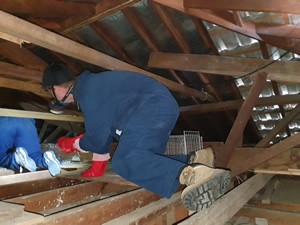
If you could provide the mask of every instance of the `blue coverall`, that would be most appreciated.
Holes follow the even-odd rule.
[[[108,153],[113,139],[117,139],[119,143],[112,160],[112,167],[114,171],[124,178],[140,186],[161,196],[169,198],[177,190],[180,185],[178,179],[180,172],[186,165],[186,156],[179,156],[169,157],[164,155],[169,136],[178,118],[179,112],[179,108],[177,103],[167,88],[157,81],[147,76],[133,72],[123,71],[108,71],[95,74],[88,71],[84,71],[75,82],[74,93],[75,100],[84,114],[85,122],[85,133],[79,144],[82,149],[101,154]]]
[[[26,118],[4,117],[0,117],[0,166],[10,169],[18,169],[21,167],[16,163],[12,148],[13,149],[17,147],[21,147],[25,148],[28,154],[36,163],[37,167],[43,168],[47,168],[47,165],[44,160],[42,150],[41,152],[40,142],[35,124],[35,119]]]

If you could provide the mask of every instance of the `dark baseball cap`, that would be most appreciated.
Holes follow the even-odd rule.
[[[51,87],[53,86],[62,84],[75,79],[75,75],[65,64],[59,63],[52,63],[45,68],[43,75],[42,82],[44,87]]]

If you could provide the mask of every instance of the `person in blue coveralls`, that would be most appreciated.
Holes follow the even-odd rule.
[[[62,104],[76,103],[83,113],[85,121],[85,133],[75,137],[60,137],[57,143],[61,150],[66,152],[81,151],[87,151],[96,153],[90,168],[96,177],[104,174],[107,162],[110,158],[109,152],[111,143],[115,140],[119,141],[111,161],[111,167],[118,174],[124,178],[162,197],[170,198],[182,185],[186,186],[183,190],[181,195],[184,205],[191,210],[197,211],[208,208],[211,204],[228,190],[230,179],[230,171],[210,167],[204,162],[188,162],[187,157],[177,156],[168,156],[164,155],[169,137],[179,115],[179,106],[169,90],[155,79],[136,72],[124,71],[108,71],[97,73],[86,71],[77,76],[65,65],[60,63],[52,63],[43,72],[43,86],[49,90],[57,101]]]
[[[42,152],[38,135],[34,119],[26,118],[7,117],[1,116],[0,119],[0,166],[9,169],[23,171],[24,168],[31,172],[35,171],[39,168],[47,168],[52,176],[54,176],[60,173],[60,162],[56,157],[53,151],[48,151]]]

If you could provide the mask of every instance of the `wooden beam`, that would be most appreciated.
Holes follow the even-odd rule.
[[[298,54],[300,54],[300,40],[299,38],[281,37],[271,35],[259,34],[259,35],[263,41],[271,45],[276,46],[283,49],[287,50],[288,52],[292,52]]]
[[[263,147],[268,146],[270,141],[282,130],[287,127],[290,122],[300,113],[300,104],[299,104],[281,120],[276,124],[275,128],[274,128],[260,141],[256,144],[256,147]]]
[[[284,152],[288,150],[293,147],[297,146],[300,142],[300,133],[297,133],[292,136],[287,138],[271,147],[267,148],[261,148],[258,150],[253,151],[253,149],[245,149],[247,148],[239,149],[235,149],[234,153],[232,156],[228,165],[228,169],[230,167],[232,176],[235,176],[252,168],[278,155],[279,154]]]
[[[183,114],[187,114],[188,115],[204,113],[215,112],[225,111],[232,110],[237,110],[242,106],[243,102],[243,100],[233,100],[231,101],[226,101],[214,103],[200,104],[201,105],[181,106],[179,111]],[[295,95],[273,96],[269,97],[265,97],[259,98],[255,105],[257,107],[261,106],[276,105],[290,104],[297,103],[300,101],[300,93]]]
[[[8,0],[1,0],[1,10],[8,12],[15,15],[22,15],[35,17],[40,18],[56,19],[60,18],[64,18],[72,16],[92,15],[95,11],[95,4],[84,3],[64,1],[59,1],[37,0],[27,0],[29,1],[17,0],[12,1]]]
[[[188,8],[210,9],[217,10],[225,10],[242,11],[265,12],[281,13],[296,14],[300,14],[300,2],[296,0],[251,0],[250,2],[247,0],[239,0],[238,2],[234,0],[216,0],[212,1],[208,0],[184,0],[184,6]]]
[[[43,97],[50,98],[51,96],[51,94],[43,89],[43,88],[40,84],[28,82],[12,79],[11,79],[0,77],[0,87],[3,87],[21,91],[30,92]]]
[[[22,205],[12,204],[10,203],[0,202],[0,223],[4,225],[14,224],[17,225],[33,225],[38,224],[44,221],[44,217],[40,215],[34,214],[35,213],[24,212],[24,206]]]
[[[0,61],[0,74],[7,75],[18,78],[28,80],[34,81],[40,83],[41,83],[42,77],[42,72],[37,70],[30,69],[20,66],[12,64],[5,62]]]
[[[226,140],[224,147],[224,154],[222,159],[223,165],[227,165],[233,153],[238,142],[243,136],[245,127],[248,122],[254,107],[258,99],[260,94],[264,87],[266,82],[266,78],[267,74],[263,73],[260,73],[255,76],[254,82],[241,108],[234,123]]]
[[[251,224],[272,225],[293,225],[300,224],[300,217],[299,213],[291,212],[287,210],[281,209],[276,210],[270,209],[265,209],[261,207],[257,206],[246,206],[240,210],[235,216],[237,218],[241,217],[242,218],[249,218],[249,220],[247,224]],[[259,218],[260,218],[265,220],[260,223],[258,223]]]
[[[292,148],[280,154],[260,164],[252,170],[256,173],[261,173],[278,174],[291,175],[295,175],[299,176],[300,174],[299,164],[300,150],[299,148]],[[256,151],[255,148],[254,151]]]
[[[184,0],[175,0],[177,1],[169,0],[152,0],[155,2],[182,12],[196,17],[207,21],[236,32],[258,40],[262,39],[256,34],[254,22],[243,20],[243,22],[244,26],[242,27],[237,25],[232,21],[227,20],[222,17],[220,17],[220,14],[216,14],[213,12],[206,10],[197,9],[184,7]],[[232,18],[234,18],[233,16],[232,14]]]
[[[25,205],[25,210],[36,213],[44,215],[48,215],[59,212],[63,210],[69,209],[77,205],[86,204],[91,202],[109,197],[136,189],[136,188],[127,186],[123,186],[115,184],[95,182],[79,183],[75,183],[68,186],[57,188],[58,189],[53,188],[50,190],[40,192],[33,195],[28,195],[4,200],[7,202]]]
[[[182,86],[161,76],[154,74],[131,65],[116,59],[93,49],[71,40],[42,28],[4,12],[0,10],[0,31],[19,38],[22,37],[23,39],[40,46],[78,59],[95,65],[103,67],[110,70],[126,70],[131,71],[138,72],[153,78],[157,80],[172,90],[180,93],[197,97],[204,99],[206,95],[200,91],[190,88]],[[20,29],[14,29],[17,25]],[[210,101],[214,99],[208,99]]]
[[[173,224],[183,219],[188,216],[188,209],[183,206],[180,196],[180,193],[176,193],[169,199],[164,198],[149,204],[132,212],[122,216],[114,219],[103,224],[104,225],[110,225],[133,224]],[[181,209],[181,216],[179,219],[177,214],[176,216],[176,211],[177,211]]]
[[[265,59],[247,58],[243,58],[223,56],[202,55],[192,54],[171,53],[153,52],[149,56],[148,66],[151,67],[196,72],[203,72],[209,74],[214,74],[238,77],[256,71],[261,67],[260,71],[268,73],[268,78],[272,80],[299,83],[300,79],[300,73],[298,69],[300,65],[300,61],[276,61]]]
[[[210,225],[223,225],[243,207],[261,188],[263,188],[272,177],[272,175],[266,175],[260,174],[252,177],[240,185],[229,192],[219,199],[209,208],[207,210],[198,212],[192,215],[178,225],[198,225],[201,220],[201,224]]]
[[[260,35],[266,35],[282,37],[293,38],[299,39],[300,35],[300,29],[298,25],[284,24],[285,25],[279,24],[275,24],[277,25],[272,24],[268,24],[261,23],[257,24],[256,25],[256,32]],[[300,5],[300,1],[298,4]]]
[[[64,114],[58,115],[50,113],[40,112],[29,111],[19,110],[8,109],[0,108],[0,116],[12,117],[27,118],[31,118],[47,120],[63,121],[78,122],[84,122],[84,118],[82,116],[74,115],[66,115]]]
[[[143,189],[141,189],[118,195],[114,197],[108,198],[88,204],[76,207],[63,212],[58,213],[45,217],[45,221],[39,225],[71,224],[92,224],[90,225],[102,224],[113,219],[121,216],[146,205],[154,201],[156,201],[160,198],[156,195]]]
[[[74,17],[70,19],[72,20],[70,22],[68,18],[64,23],[64,26],[68,26],[68,28],[61,32],[59,33],[63,35],[69,34],[89,25],[90,24],[100,20],[106,17],[108,17],[120,11],[125,8],[129,7],[140,1],[141,0],[111,0],[109,1],[102,1],[95,6],[95,11],[94,15],[86,17],[83,20],[77,17],[75,17],[75,23],[74,21],[73,23]]]

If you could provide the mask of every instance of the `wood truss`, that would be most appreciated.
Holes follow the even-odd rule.
[[[284,140],[275,144],[273,142],[279,132],[288,128],[288,124],[299,114],[299,105],[283,116],[274,129],[253,147],[242,146],[245,128],[251,119],[254,107],[278,104],[283,113],[283,104],[299,104],[300,94],[280,96],[276,82],[288,82],[299,83],[299,61],[273,61],[269,59],[267,43],[300,55],[299,27],[287,24],[273,25],[263,23],[257,24],[239,15],[238,11],[260,11],[287,14],[300,14],[300,4],[295,0],[273,0],[268,4],[263,0],[247,1],[217,0],[213,1],[203,0],[157,0],[149,1],[171,34],[182,53],[163,53],[162,49],[137,15],[135,9],[129,7],[140,1],[136,0],[117,0],[98,4],[94,7],[87,3],[81,3],[80,9],[75,2],[55,1],[50,5],[48,0],[34,0],[35,4],[40,5],[44,10],[38,11],[30,7],[24,7],[22,14],[37,13],[35,18],[24,20],[0,10],[0,37],[11,42],[1,43],[0,55],[4,55],[14,63],[0,61],[0,73],[7,77],[0,77],[0,87],[32,92],[41,97],[50,98],[49,94],[40,85],[42,72],[47,63],[26,49],[18,46],[28,43],[53,51],[57,58],[67,61],[66,56],[110,70],[127,70],[140,72],[157,80],[173,91],[192,98],[193,105],[181,107],[181,114],[185,116],[223,111],[233,123],[225,143],[205,143],[206,147],[211,144],[217,153],[217,166],[231,169],[233,178],[249,170],[261,173],[300,175],[294,159],[290,168],[291,156],[298,156],[297,152],[300,141],[299,133],[288,137]],[[188,217],[189,213],[181,204],[180,196],[177,192],[170,200],[162,199],[121,179],[114,175],[109,175],[97,180],[89,181],[80,179],[71,173],[67,173],[55,178],[47,177],[42,171],[28,175],[0,177],[0,222],[13,221],[17,224],[26,220],[28,224],[95,224],[104,223],[109,224],[132,223],[175,223]],[[116,44],[118,40],[104,24],[96,24],[95,22],[120,10],[152,51],[148,63],[149,67],[166,69],[172,75],[173,81],[140,68],[121,45]],[[258,174],[231,191],[206,213],[197,213],[178,224],[196,224],[200,218],[209,224],[224,223],[272,178],[268,175]],[[229,30],[257,40],[264,59],[239,58],[219,55],[215,45],[203,25],[202,20],[210,22]],[[245,100],[222,101],[222,97],[210,83],[209,76],[214,74],[223,75],[225,79],[250,74],[254,81]],[[164,7],[171,8],[191,16],[198,32],[212,55],[195,55],[168,15],[168,11]],[[44,129],[49,122],[67,130],[69,125],[57,121],[82,123],[85,119],[79,114],[55,115],[39,111],[31,105],[26,105],[27,111],[0,109],[0,116],[10,116],[34,118],[46,120]],[[87,25],[99,36],[119,55],[119,60],[80,43],[74,32]],[[177,70],[192,72],[205,84],[208,93],[186,86],[184,80],[178,75]],[[258,98],[270,78],[276,96],[265,98]],[[54,13],[57,18],[71,17],[61,22],[49,22],[38,17],[46,14],[50,18]],[[12,11],[18,14],[18,8],[11,5],[10,0],[2,1]],[[225,212],[221,211],[228,202],[228,197],[234,206]],[[22,185],[9,183],[8,179],[22,179]],[[76,63],[68,62],[74,71],[80,71]],[[239,110],[235,119],[228,111]],[[286,165],[276,169],[278,159]],[[76,132],[80,132],[83,127],[73,126]],[[201,104],[200,98],[207,100],[207,104]],[[70,10],[61,10],[62,4]],[[214,215],[214,223],[209,217]],[[80,11],[80,16],[73,12]],[[53,33],[50,29],[60,31]],[[38,175],[36,179],[29,177]],[[26,67],[16,65],[27,65]]]

